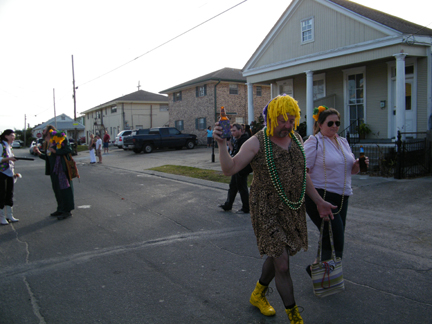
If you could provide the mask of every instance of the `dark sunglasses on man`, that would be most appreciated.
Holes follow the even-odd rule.
[[[336,122],[332,121],[329,121],[327,124],[328,127],[332,127],[335,122],[335,124],[338,128],[340,125],[340,121],[334,121]]]

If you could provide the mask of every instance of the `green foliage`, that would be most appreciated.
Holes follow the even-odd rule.
[[[362,122],[357,128],[358,133],[361,135],[366,135],[371,133],[373,131],[369,128],[371,127],[367,124]]]

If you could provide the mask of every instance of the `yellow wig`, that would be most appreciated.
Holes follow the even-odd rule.
[[[278,126],[277,117],[282,114],[286,122],[288,119],[288,115],[295,116],[294,131],[299,126],[300,122],[300,109],[298,105],[297,101],[288,95],[279,95],[270,101],[268,105],[264,109],[263,114],[265,117],[267,128],[267,136],[274,136],[274,128]]]

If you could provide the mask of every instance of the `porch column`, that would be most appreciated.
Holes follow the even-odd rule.
[[[432,130],[432,46],[429,46],[427,50],[427,116],[428,124],[427,128],[428,130]]]
[[[247,83],[248,99],[248,121],[247,123],[249,126],[254,119],[254,115],[253,96],[253,84],[251,83]]]
[[[309,70],[305,71],[306,75],[306,108],[307,126],[307,130],[306,135],[312,135],[313,133],[314,120],[312,116],[313,116],[313,108],[314,110],[313,103],[313,71]]]
[[[397,138],[397,132],[398,130],[402,132],[405,131],[405,99],[406,95],[405,80],[405,61],[406,53],[401,53],[393,55],[396,59],[396,100],[395,98],[396,104],[396,129],[395,138]],[[403,135],[402,138],[406,138]]]

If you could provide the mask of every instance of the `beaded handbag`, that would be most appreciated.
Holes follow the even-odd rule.
[[[311,274],[313,286],[314,294],[319,297],[323,297],[338,293],[344,290],[344,283],[341,258],[336,258],[334,247],[331,223],[329,220],[329,233],[332,251],[331,259],[325,261],[321,261],[322,253],[322,241],[324,226],[324,220],[322,220],[319,242],[318,243],[317,259],[320,263],[312,264],[311,268],[312,268]]]

